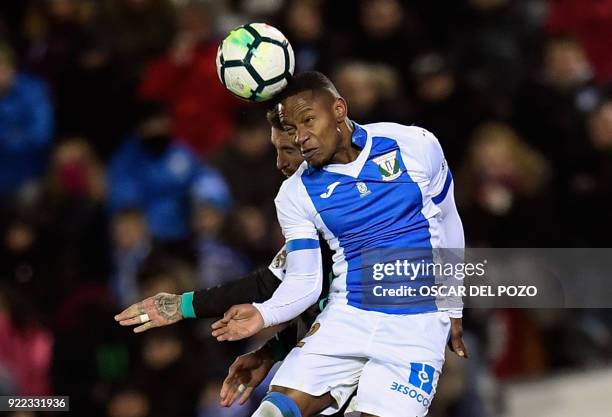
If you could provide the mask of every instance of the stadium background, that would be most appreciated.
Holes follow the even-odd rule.
[[[213,65],[218,42],[230,28],[251,21],[266,21],[280,27],[295,47],[298,71],[317,69],[329,74],[348,101],[351,117],[358,122],[391,121],[424,126],[439,136],[456,177],[457,197],[469,245],[496,247],[609,247],[612,175],[612,100],[608,86],[612,78],[612,0],[413,0],[316,1],[250,0],[220,1],[143,0],[25,0],[0,3],[0,29],[0,394],[70,394],[73,414],[110,417],[247,416],[256,399],[247,406],[221,410],[217,405],[219,385],[234,357],[262,341],[219,345],[209,337],[209,321],[192,321],[135,336],[111,318],[127,304],[160,291],[175,292],[217,285],[269,261],[282,243],[272,202],[282,178],[275,168],[275,156],[261,108],[235,100],[221,88]],[[450,357],[430,415],[456,417],[609,415],[612,387],[612,313],[608,310],[469,310],[465,316],[466,339],[472,356],[469,362]]]

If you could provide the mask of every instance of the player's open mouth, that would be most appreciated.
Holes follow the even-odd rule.
[[[304,159],[308,160],[317,152],[317,148],[312,148],[310,149],[304,150],[302,151],[302,155],[304,158]]]

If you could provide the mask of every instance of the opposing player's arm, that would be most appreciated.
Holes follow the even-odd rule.
[[[270,298],[281,282],[283,272],[281,268],[274,267],[277,263],[276,258],[269,267],[260,268],[239,279],[211,288],[188,292],[181,295],[174,294],[160,293],[132,305],[116,316],[115,320],[124,326],[140,325],[133,330],[137,333],[153,328],[166,326],[177,322],[185,318],[210,318],[223,316],[224,312],[232,306],[238,304],[264,301]]]
[[[232,305],[264,301],[270,298],[281,282],[278,276],[268,267],[264,267],[258,269],[239,279],[212,288],[195,291],[193,295],[193,308],[196,318],[212,318],[222,316]]]

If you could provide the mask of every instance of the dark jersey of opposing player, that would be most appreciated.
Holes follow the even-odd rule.
[[[221,316],[232,306],[238,304],[263,302],[271,298],[281,281],[273,269],[275,261],[278,260],[277,268],[283,268],[282,250],[270,267],[260,268],[239,279],[212,288],[195,291],[193,301],[194,310],[198,318],[212,318]],[[286,355],[306,333],[324,306],[329,292],[329,285],[333,277],[331,268],[333,263],[332,258],[332,252],[326,242],[322,238],[320,242],[322,254],[323,276],[328,277],[329,281],[324,283],[318,302],[292,321],[290,325],[268,342],[268,347],[275,351],[275,359],[282,360]]]

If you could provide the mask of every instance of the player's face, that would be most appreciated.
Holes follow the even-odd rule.
[[[341,137],[334,111],[335,100],[326,94],[306,91],[284,99],[279,108],[280,118],[284,129],[292,140],[298,145],[302,155],[313,167],[320,168],[330,162],[341,141]]]
[[[285,131],[276,128],[272,128],[271,136],[271,140],[277,152],[277,169],[281,171],[287,178],[293,175],[303,161],[304,161],[300,149]]]

